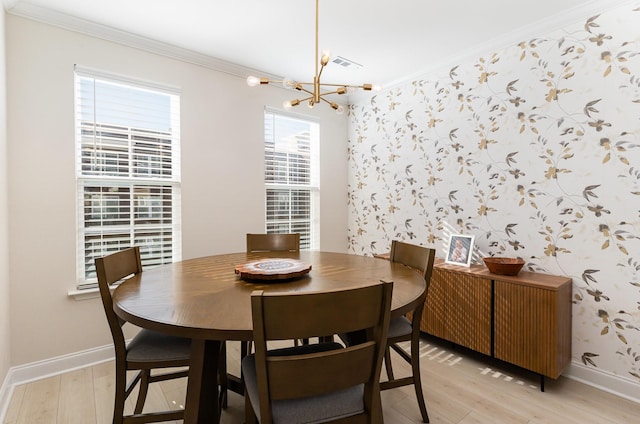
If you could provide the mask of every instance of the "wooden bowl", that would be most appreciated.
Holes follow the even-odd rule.
[[[519,258],[497,257],[487,257],[483,259],[485,264],[491,273],[502,275],[509,275],[513,276],[518,274],[521,269],[524,265],[525,261]]]

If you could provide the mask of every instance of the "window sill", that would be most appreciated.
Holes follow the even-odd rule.
[[[76,289],[68,291],[68,296],[73,298],[78,301],[81,300],[86,300],[100,297],[99,289],[96,287],[93,288],[81,289]]]

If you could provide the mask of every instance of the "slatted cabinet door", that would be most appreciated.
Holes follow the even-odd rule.
[[[445,269],[446,265],[434,268],[422,321],[421,330],[436,336],[491,356],[491,310],[492,282],[490,278],[485,278],[466,272],[458,272],[454,269]]]
[[[494,357],[530,370],[542,375],[557,379],[570,359],[571,353],[571,279],[535,274],[536,282],[528,285],[526,277],[529,273],[522,272],[518,282],[495,279],[495,304],[494,327],[495,334]]]
[[[434,268],[432,274],[427,297],[425,301],[425,306],[421,320],[420,327],[421,331],[441,338],[446,339],[447,331],[446,302],[447,295],[446,282],[443,277],[446,277],[441,270]]]

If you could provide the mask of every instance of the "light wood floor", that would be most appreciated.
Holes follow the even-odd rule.
[[[489,359],[437,340],[423,339],[421,360],[423,385],[428,410],[432,424],[494,424],[498,423],[559,424],[583,424],[587,423],[626,424],[640,422],[640,405],[562,377],[556,381],[546,380],[545,392],[540,392],[537,377],[531,373],[493,362]],[[111,422],[113,395],[113,363],[109,362],[15,387],[4,424],[86,424]],[[421,419],[412,386],[382,392],[385,423],[390,424],[420,423]],[[150,391],[144,411],[183,405],[186,380],[158,383]],[[222,414],[221,423],[244,423],[244,401],[239,395],[229,393],[229,407]],[[238,343],[228,343],[229,371],[237,373]],[[397,356],[393,362],[396,373],[408,372],[407,368]]]

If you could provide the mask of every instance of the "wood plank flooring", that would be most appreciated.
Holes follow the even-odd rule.
[[[426,338],[422,340],[421,359],[423,386],[431,424],[589,424],[627,424],[640,422],[640,405],[563,377],[546,381],[545,392],[540,392],[538,376],[437,340]],[[99,424],[111,422],[113,396],[114,366],[112,361],[15,387],[3,424]],[[405,424],[422,422],[412,385],[382,392],[385,423],[390,424]],[[184,402],[186,379],[157,383],[151,386],[145,411],[182,407]],[[225,424],[239,424],[244,422],[244,399],[233,393],[229,393],[229,407],[222,414],[221,422]],[[238,374],[239,343],[230,342],[228,346],[229,371]],[[408,373],[409,369],[399,357],[394,357],[394,370],[399,376]],[[133,405],[130,401],[127,408],[132,411]]]

